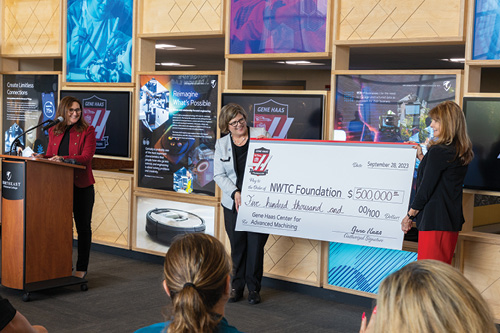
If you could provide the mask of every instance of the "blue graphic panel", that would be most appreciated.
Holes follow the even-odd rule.
[[[328,0],[231,0],[230,11],[230,54],[256,54],[314,52],[325,52],[326,44],[326,35],[328,4]]]
[[[500,59],[500,41],[499,37],[500,33],[500,0],[477,0],[475,8],[473,49],[472,60],[487,60]]]
[[[417,253],[388,249],[370,247],[331,242],[329,248],[328,284],[360,291],[372,293],[377,293],[379,285],[384,278],[393,272],[398,270],[409,263],[417,260]]]
[[[67,49],[66,68],[67,72],[66,81],[71,82],[131,82],[132,60],[133,0],[117,0],[113,1],[91,0],[67,0]]]

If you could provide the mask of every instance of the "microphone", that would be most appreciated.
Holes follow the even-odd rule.
[[[42,128],[42,131],[45,131],[54,126],[63,121],[65,119],[61,116],[59,116],[59,117],[53,120],[52,120],[46,125]]]

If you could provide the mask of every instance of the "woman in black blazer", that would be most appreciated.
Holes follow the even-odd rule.
[[[434,131],[434,138],[429,144],[427,154],[423,155],[421,147],[417,144],[417,157],[421,162],[417,172],[417,191],[406,217],[401,221],[402,229],[405,233],[411,229],[413,220],[415,220],[419,231],[418,254],[418,260],[433,259],[442,261],[451,264],[459,232],[464,221],[462,206],[462,188],[468,165],[473,158],[472,145],[467,133],[465,118],[461,108],[455,103],[451,101],[446,101],[431,109],[429,115],[432,119],[431,127]]]

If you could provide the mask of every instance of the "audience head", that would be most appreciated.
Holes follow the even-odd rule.
[[[201,233],[188,233],[174,240],[165,257],[164,270],[165,279],[164,286],[172,301],[173,311],[173,318],[167,332],[210,332],[214,330],[221,317],[213,314],[223,315],[215,309],[223,307],[229,298],[230,288],[229,276],[232,266],[231,260],[222,243],[212,236]]]
[[[496,333],[497,331],[489,308],[482,296],[460,272],[449,265],[439,261],[431,260],[422,260],[411,263],[384,279],[380,286],[377,301],[377,312],[375,322],[373,326],[375,332],[392,333],[401,332],[424,333],[471,332]]]

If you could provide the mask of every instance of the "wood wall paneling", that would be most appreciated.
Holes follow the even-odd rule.
[[[5,56],[60,57],[62,56],[61,42],[62,24],[61,0],[3,0],[2,45],[1,55]]]
[[[96,182],[95,185],[95,201],[92,218],[92,242],[122,248],[131,249],[130,234],[130,214],[132,181],[134,180],[131,175],[99,171],[94,173]],[[77,238],[76,228],[73,228],[74,238]]]
[[[440,38],[444,39],[453,38],[463,39],[464,5],[464,0],[443,0],[439,1],[429,0],[414,1],[410,0],[385,1],[373,0],[362,0],[356,1],[338,0],[340,10],[337,29],[337,41],[375,40],[398,41],[410,39]]]
[[[141,11],[141,15],[139,31],[139,36],[152,35],[188,35],[196,33],[196,35],[203,34],[222,34],[223,30],[222,22],[224,6],[223,4],[224,0],[198,0],[194,1],[188,0],[171,0],[167,1],[161,0],[142,0],[140,5]]]
[[[475,233],[460,234],[459,242],[461,258],[458,264],[465,276],[479,291],[483,297],[489,304],[494,316],[496,322],[500,324],[500,241],[497,235]]]

